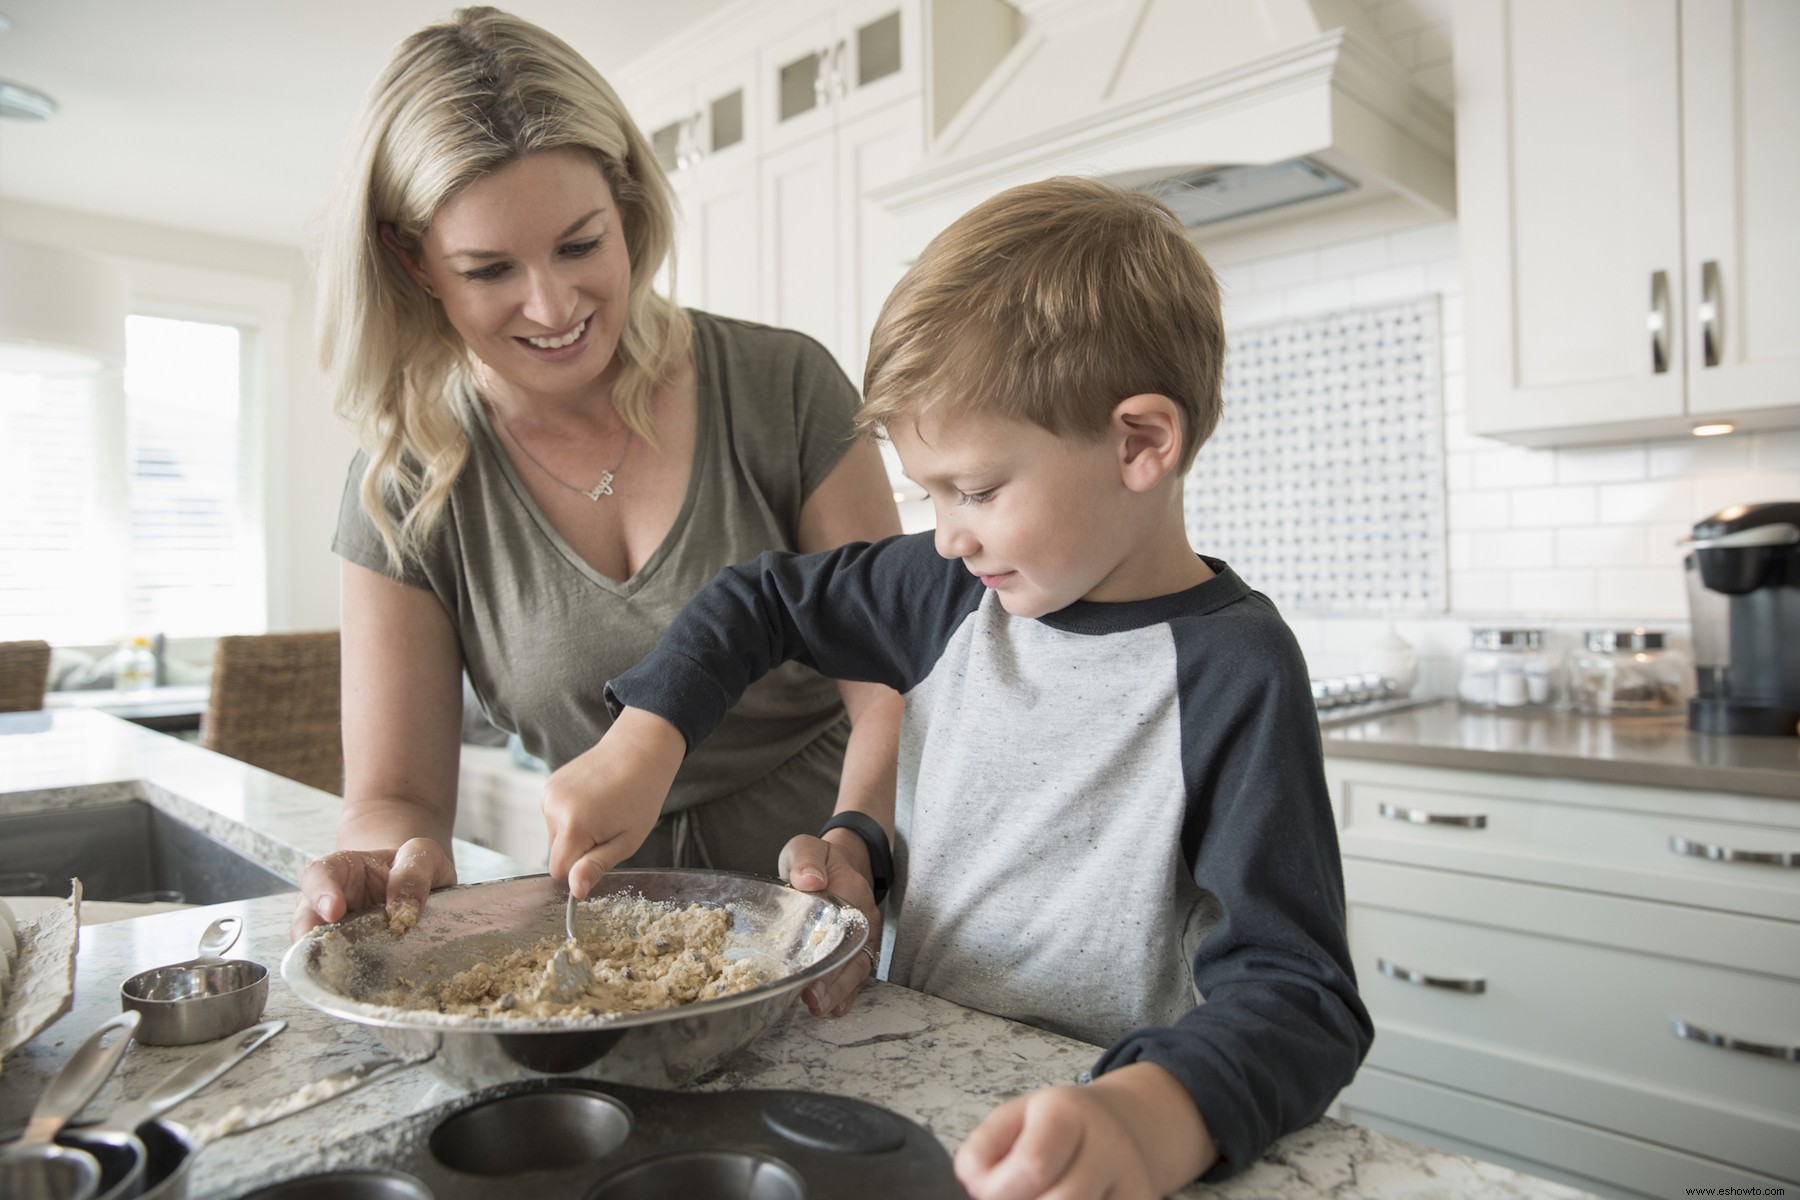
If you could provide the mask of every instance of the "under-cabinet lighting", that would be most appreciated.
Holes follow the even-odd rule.
[[[1735,424],[1730,422],[1713,422],[1697,424],[1691,428],[1691,435],[1698,437],[1705,437],[1718,436],[1732,433],[1735,429]]]

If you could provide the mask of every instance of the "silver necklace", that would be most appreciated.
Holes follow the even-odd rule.
[[[592,489],[584,489],[565,481],[553,473],[539,460],[530,451],[500,418],[496,409],[490,406],[489,413],[494,422],[535,466],[554,482],[585,497],[592,502],[597,502],[604,496],[613,495],[612,484],[629,451],[635,431],[628,426],[626,439],[619,458],[611,469],[605,470],[597,484]]]

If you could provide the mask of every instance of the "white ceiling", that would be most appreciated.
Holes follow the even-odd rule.
[[[47,92],[61,108],[49,122],[0,120],[0,197],[295,247],[307,244],[351,123],[366,91],[393,46],[414,29],[446,18],[456,5],[436,0],[0,0],[11,29],[0,33],[0,78]],[[605,74],[721,8],[730,0],[513,0],[504,7],[560,35]]]

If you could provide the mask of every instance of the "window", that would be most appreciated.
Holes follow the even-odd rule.
[[[134,315],[127,320],[127,360],[123,375],[82,379],[0,374],[0,427],[8,431],[0,455],[0,638],[43,638],[57,644],[102,644],[136,634],[203,636],[261,628],[259,572],[247,547],[242,422],[247,334],[233,325]]]

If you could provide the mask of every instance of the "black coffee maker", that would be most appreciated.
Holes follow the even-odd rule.
[[[1698,695],[1689,703],[1689,728],[1705,734],[1800,736],[1800,542],[1800,500],[1731,506],[1695,524],[1684,564],[1692,619]]]

